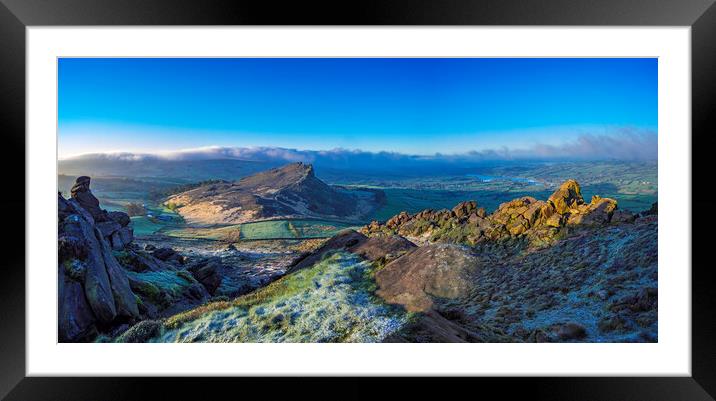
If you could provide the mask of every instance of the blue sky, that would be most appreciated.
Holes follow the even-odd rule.
[[[582,135],[617,135],[624,130],[657,132],[657,59],[190,59],[86,59],[63,58],[59,60],[59,140],[60,158],[83,153],[113,151],[144,152],[166,151],[209,146],[240,147],[263,146],[318,150],[339,148],[398,152],[412,154],[459,153],[475,150],[528,147],[538,144],[559,144]]]

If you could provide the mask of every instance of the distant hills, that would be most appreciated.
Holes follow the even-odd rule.
[[[104,177],[161,178],[186,182],[195,182],[213,179],[233,180],[284,164],[284,162],[258,161],[251,161],[235,159],[187,160],[172,160],[156,158],[115,157],[99,154],[95,154],[63,160],[58,161],[58,172],[64,175],[73,176],[86,175],[94,177]]]
[[[307,217],[318,218],[332,218],[344,220],[360,220],[374,211],[380,206],[385,196],[381,190],[357,189],[351,190],[340,187],[330,186],[316,177],[312,165],[298,162],[245,177],[238,181],[211,183],[171,196],[164,203],[182,215],[187,222],[202,224],[235,224],[253,221],[271,219]]]

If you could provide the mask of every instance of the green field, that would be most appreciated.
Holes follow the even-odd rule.
[[[145,216],[135,216],[131,217],[132,225],[134,232],[135,236],[151,235],[162,229],[173,226],[173,225],[167,222],[156,219],[152,219]]]
[[[240,238],[248,240],[269,239],[304,238],[318,238],[329,237],[350,226],[349,224],[323,220],[276,220],[272,221],[265,221],[241,224],[240,229],[241,231]]]
[[[183,218],[178,214],[162,205],[150,204],[148,200],[135,198],[126,199],[110,198],[100,198],[102,207],[109,211],[118,211],[127,212],[126,205],[132,202],[137,203],[144,204],[146,209],[147,215],[143,216],[131,216],[131,224],[134,230],[134,235],[140,236],[153,234],[162,229],[183,226],[184,224]]]
[[[162,232],[167,235],[179,238],[195,238],[233,242],[248,240],[295,239],[328,238],[349,227],[357,228],[347,223],[323,220],[300,219],[296,220],[274,220],[213,227],[165,226]]]

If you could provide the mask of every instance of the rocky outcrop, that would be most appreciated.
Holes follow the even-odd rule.
[[[86,176],[81,176],[77,178],[75,183],[71,189],[71,198],[74,200],[85,210],[92,216],[95,222],[107,221],[109,218],[106,211],[100,208],[99,201],[92,193],[90,189],[90,177]]]
[[[503,203],[490,216],[474,201],[461,202],[451,210],[425,210],[412,215],[404,211],[388,220],[383,224],[374,221],[361,229],[362,233],[369,236],[377,236],[395,234],[403,236],[419,244],[442,242],[453,242],[473,245],[486,241],[501,241],[516,238],[526,238],[531,245],[538,247],[547,245],[559,238],[561,233],[570,228],[602,226],[614,223],[629,223],[634,221],[635,216],[629,212],[618,210],[617,202],[613,199],[594,196],[589,204],[584,201],[579,184],[574,180],[567,180],[546,201],[538,200],[532,197],[524,197]]]
[[[390,235],[379,237],[372,237],[355,245],[346,248],[346,250],[359,256],[363,259],[381,264],[385,264],[401,256],[415,248],[416,245],[404,238],[396,235]]]
[[[215,257],[213,258],[208,258],[197,261],[188,266],[187,270],[192,274],[194,278],[198,281],[205,287],[209,294],[214,295],[218,287],[220,286],[222,279],[220,272],[222,264],[220,258]]]
[[[163,247],[152,250],[151,255],[160,260],[168,262],[172,262],[176,264],[184,264],[184,258],[178,253],[174,250],[167,247]]]
[[[287,274],[291,273],[304,268],[310,267],[319,262],[329,254],[338,251],[344,251],[352,253],[367,261],[376,262],[381,265],[385,264],[403,255],[416,247],[416,245],[402,237],[395,235],[389,235],[373,238],[369,238],[362,234],[350,229],[341,232],[327,241],[320,247],[314,251],[302,254],[293,261],[287,270]]]
[[[465,297],[470,287],[470,277],[477,265],[477,259],[467,247],[451,244],[431,244],[419,248],[397,259],[376,272],[377,294],[389,303],[402,305],[410,312],[427,311],[432,307],[434,297],[445,298],[452,298]]]
[[[122,227],[126,227],[130,224],[131,220],[129,215],[126,213],[118,211],[112,211],[107,214],[110,220],[111,220],[117,223]]]
[[[60,195],[58,199],[59,232],[58,240],[59,274],[59,333],[60,341],[83,341],[99,327],[107,327],[120,322],[132,321],[140,316],[135,295],[130,288],[128,278],[112,253],[111,247],[103,233],[95,224],[94,215],[101,219],[106,213],[97,212],[90,190],[82,185],[90,179],[78,181],[79,188],[74,188],[73,193],[79,193],[82,204],[76,197],[68,201]],[[82,203],[89,204],[90,210],[83,208]]]
[[[566,180],[549,198],[548,201],[553,207],[556,212],[560,214],[565,214],[572,210],[585,203],[581,194],[581,189],[578,183],[574,180]]]
[[[229,267],[222,264],[221,258],[194,254],[184,255],[171,248],[148,246],[142,249],[134,243],[130,217],[126,213],[104,211],[89,188],[90,177],[79,177],[72,191],[72,197],[68,199],[58,194],[59,317],[58,324],[60,342],[93,341],[99,334],[115,337],[132,324],[147,319],[160,319],[206,303],[218,290]],[[124,336],[132,339],[146,332],[151,332],[150,326],[140,324]],[[349,241],[343,244],[347,246],[354,243]]]
[[[85,266],[77,262],[71,262],[67,265],[61,262],[58,269],[58,329],[60,342],[73,342],[91,338],[97,333],[96,323],[97,319],[88,302],[83,285],[84,279]]]
[[[287,269],[287,274],[294,272],[303,268],[309,267],[320,261],[325,255],[331,252],[357,246],[368,240],[366,236],[353,230],[344,230],[333,237],[316,250],[312,252],[303,254],[296,258]]]
[[[163,271],[170,270],[176,270],[176,267],[157,258],[148,252],[136,249],[128,249],[123,252],[119,253],[120,263],[126,270],[138,273]]]
[[[133,233],[129,216],[122,212],[108,212],[102,209],[89,188],[90,178],[82,176],[78,178],[69,200],[58,194],[59,319],[58,324],[60,342],[90,341],[99,333],[111,333],[117,329],[142,319],[159,317],[192,307],[206,301],[221,283],[221,277],[217,264],[207,262],[210,258],[194,258],[191,271],[184,269],[185,258],[170,248],[159,248],[150,252],[139,250],[133,243]]]
[[[71,189],[71,204],[79,207],[85,212],[84,217],[91,216],[92,220],[96,227],[101,233],[102,237],[108,241],[113,250],[119,250],[123,249],[133,241],[133,230],[129,225],[131,221],[130,217],[124,212],[116,211],[108,212],[100,207],[99,201],[92,193],[90,187],[91,178],[87,176],[79,176]],[[60,214],[64,213],[60,210]]]

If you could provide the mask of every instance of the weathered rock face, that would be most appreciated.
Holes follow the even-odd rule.
[[[97,237],[102,235],[97,235],[93,226],[78,215],[71,215],[61,223],[59,242],[64,243],[70,243],[81,249],[84,256],[82,260],[79,254],[75,255],[64,252],[69,259],[60,260],[60,264],[69,264],[82,263],[85,270],[83,284],[88,302],[98,320],[103,323],[110,323],[116,316],[116,310],[110,287],[109,279],[102,254],[102,248],[99,243]]]
[[[287,270],[287,274],[292,273],[303,268],[311,267],[332,252],[339,251],[344,251],[352,253],[360,257],[361,259],[380,264],[385,264],[393,260],[402,256],[416,247],[416,245],[402,237],[395,235],[388,235],[379,237],[369,238],[364,235],[353,230],[348,229],[341,232],[327,241],[320,247],[312,252],[301,255],[295,260]]]
[[[384,224],[374,221],[360,230],[364,234],[370,236],[397,234],[405,237],[416,243],[454,242],[472,245],[485,241],[499,241],[515,238],[526,238],[532,246],[540,247],[552,243],[566,227],[576,227],[601,226],[613,223],[629,223],[634,221],[634,216],[630,213],[618,210],[616,200],[594,196],[590,203],[584,203],[579,185],[574,179],[564,182],[545,202],[531,197],[524,197],[501,204],[495,212],[489,215],[473,201],[462,202],[450,210],[425,210],[413,215],[403,212],[391,218]]]
[[[182,256],[172,249],[165,247],[160,248],[152,250],[152,256],[160,260],[176,264],[180,264],[184,262]]]
[[[129,216],[121,212],[107,212],[101,209],[89,189],[89,177],[80,177],[72,190],[73,198],[65,199],[60,193],[58,197],[59,301],[59,340],[63,342],[90,341],[99,334],[107,334],[113,336],[124,327],[141,319],[153,319],[168,316],[205,303],[221,284],[223,267],[219,258],[194,256],[187,263],[187,258],[170,248],[154,248],[143,251],[133,244],[133,233]]]
[[[530,228],[543,222],[553,213],[554,209],[547,203],[539,201],[532,197],[524,197],[500,205],[498,209],[489,217],[493,227],[489,234],[490,239],[498,239],[504,235],[506,230],[512,236],[518,236],[527,232]]]
[[[112,212],[108,212],[108,217],[113,221],[117,223],[122,227],[125,227],[129,225],[131,221],[130,216],[126,213],[118,211],[110,211]]]
[[[477,202],[473,201],[467,201],[457,204],[452,210],[453,214],[458,218],[462,218],[468,216],[472,213],[477,211]]]
[[[59,296],[58,303],[58,329],[60,342],[74,342],[93,337],[96,332],[95,323],[96,319],[94,314],[87,301],[83,287],[83,278],[80,273],[84,273],[85,266],[79,263],[75,266],[69,266],[76,273],[72,275],[65,273],[66,266],[60,263],[58,267],[58,292]]]
[[[92,193],[90,189],[90,177],[86,176],[81,176],[77,178],[75,183],[71,189],[71,197],[78,202],[80,206],[92,215],[95,222],[100,222],[108,220],[107,212],[103,210],[99,207],[99,201]]]
[[[123,255],[121,262],[122,266],[127,270],[139,273],[154,271],[152,272],[167,270],[173,270],[173,266],[158,259],[146,252],[138,250],[133,250]]]
[[[417,247],[416,245],[404,238],[396,235],[390,235],[381,237],[373,237],[347,248],[348,251],[357,255],[366,260],[373,262],[379,262],[386,263],[399,257]]]
[[[133,240],[133,229],[129,227],[123,227],[113,234],[112,241],[112,247],[116,250],[120,250],[124,248],[130,244]]]
[[[115,302],[115,308],[119,317],[124,317],[129,319],[139,317],[139,312],[135,295],[130,288],[128,277],[112,253],[110,247],[106,241],[99,241],[102,251],[102,255],[110,285],[112,295]]]
[[[125,322],[131,322],[140,317],[136,296],[130,287],[129,281],[125,271],[115,257],[112,251],[122,250],[131,244],[133,237],[129,216],[121,212],[108,212],[100,208],[99,200],[90,191],[90,177],[82,176],[77,179],[71,190],[71,199],[65,199],[60,193],[58,199],[59,299],[59,333],[60,341],[72,342],[88,340],[100,328],[107,328]]]
[[[96,223],[96,227],[105,238],[110,237],[117,231],[123,227],[120,224],[114,221],[105,221]]]
[[[108,326],[120,321],[128,321],[140,317],[135,296],[131,289],[126,275],[111,252],[111,248],[89,212],[77,201],[67,201],[60,195],[58,199],[59,231],[58,243],[59,253],[59,311],[60,315],[59,326],[60,341],[81,341],[96,330],[96,326]]]
[[[594,196],[590,204],[586,205],[582,204],[574,210],[574,208],[567,219],[567,225],[603,225],[609,223],[612,217],[614,212],[617,208],[617,203],[615,200],[607,198],[602,198],[598,196]]]
[[[70,204],[74,205],[76,210],[78,205],[82,210],[82,214],[86,221],[88,215],[92,217],[91,221],[100,232],[102,237],[106,239],[113,250],[122,250],[132,242],[133,238],[133,230],[129,226],[131,219],[126,213],[117,211],[108,212],[100,208],[99,201],[92,193],[90,189],[90,177],[82,176],[77,178],[75,183],[71,190],[71,195]],[[59,213],[61,217],[64,213],[61,209]]]
[[[477,259],[468,249],[462,246],[450,244],[433,244],[421,247],[395,260],[376,272],[377,294],[389,303],[402,305],[409,311],[425,311],[431,308],[433,301],[433,297],[448,298],[458,298],[466,295],[470,287],[470,275],[477,267]]]
[[[194,278],[202,284],[211,295],[214,295],[216,289],[220,286],[222,278],[220,274],[221,262],[219,258],[207,258],[209,259],[202,260],[189,266],[188,271],[192,274]]]
[[[579,184],[574,180],[567,180],[550,196],[548,200],[554,207],[557,213],[564,214],[584,203]]]
[[[287,270],[287,274],[311,266],[320,261],[327,253],[352,247],[358,246],[368,240],[366,236],[353,230],[345,230],[330,239],[319,248],[316,251],[299,256],[291,265]]]

